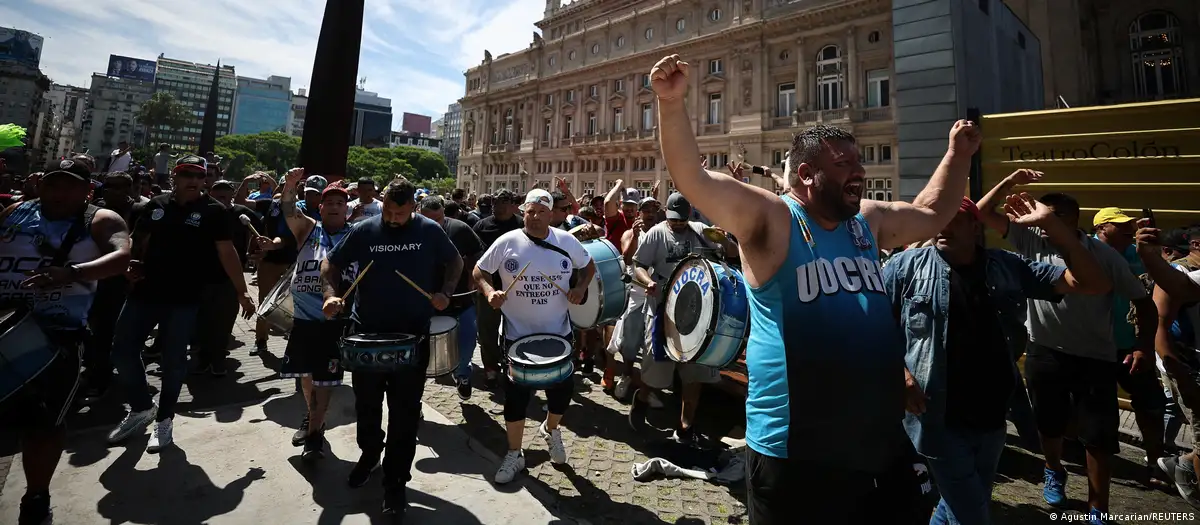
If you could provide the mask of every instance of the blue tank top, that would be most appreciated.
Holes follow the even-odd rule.
[[[904,344],[884,286],[877,245],[861,213],[830,231],[821,228],[794,199],[784,198],[791,212],[790,237],[786,259],[775,275],[761,286],[749,289],[752,328],[746,350],[749,381],[746,444],[761,454],[775,457],[837,463],[840,467],[873,473],[891,466],[902,433]]]
[[[327,255],[345,236],[351,230],[350,225],[346,225],[339,231],[331,233],[325,230],[321,223],[317,223],[303,245],[299,246],[299,251],[292,277],[292,293],[295,318],[310,321],[326,321],[322,308],[324,300],[320,279],[320,263]],[[343,270],[343,279],[355,277],[357,264],[353,264]]]
[[[88,314],[96,289],[96,281],[81,281],[58,287],[37,290],[20,288],[19,284],[26,279],[25,272],[50,265],[54,257],[76,219],[49,221],[42,216],[40,202],[35,200],[20,204],[0,225],[0,299],[18,299],[32,305],[34,318],[45,328],[73,330],[86,327]],[[99,258],[103,253],[92,238],[90,220],[85,218],[85,223],[67,258],[67,264],[83,264]]]

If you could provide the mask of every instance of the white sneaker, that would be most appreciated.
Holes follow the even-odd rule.
[[[157,453],[173,443],[173,439],[172,432],[173,428],[172,419],[167,419],[162,421],[156,422],[152,429],[152,434],[148,442],[147,448],[147,452],[152,453]]]
[[[560,429],[558,428],[548,432],[544,421],[539,428],[539,433],[546,442],[548,447],[552,462],[555,464],[566,464],[568,459],[562,439]]]
[[[107,439],[110,444],[116,444],[126,439],[135,432],[144,428],[152,422],[156,411],[156,405],[150,409],[136,412],[130,411],[125,417],[121,423],[108,434]]]
[[[513,480],[518,473],[525,469],[525,459],[520,451],[509,451],[504,458],[500,467],[495,476],[495,482],[498,484],[505,484]]]
[[[629,376],[621,376],[614,390],[614,396],[618,399],[623,399],[627,398],[630,389],[632,385],[632,378]]]

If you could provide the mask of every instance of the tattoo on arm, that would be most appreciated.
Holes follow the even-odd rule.
[[[341,283],[341,270],[327,259],[321,261],[320,272],[320,279],[323,298],[327,300],[338,295],[338,291]]]

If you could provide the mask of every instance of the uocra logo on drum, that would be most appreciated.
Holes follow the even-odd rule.
[[[820,294],[832,295],[842,291],[858,294],[864,290],[871,292],[884,293],[881,267],[878,261],[862,257],[837,257],[832,262],[823,258],[804,264],[796,269],[798,294],[801,301],[807,303],[816,299]]]

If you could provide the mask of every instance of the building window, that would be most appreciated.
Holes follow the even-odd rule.
[[[548,141],[552,135],[552,128],[551,130],[552,122],[550,119],[544,119],[544,131],[542,139]]]
[[[708,170],[722,170],[728,163],[728,154],[722,153],[714,153],[708,155]]]
[[[780,62],[785,62],[789,60],[790,58],[790,52],[786,49],[783,50],[779,52],[778,58]]]
[[[598,54],[600,50],[600,46],[598,43],[594,43],[591,49],[591,53],[594,55]]]
[[[867,164],[872,164],[876,162],[876,153],[874,145],[866,145],[861,148],[860,153],[862,159],[862,163]]]
[[[650,102],[642,105],[641,110],[641,129],[644,131],[650,130],[654,127],[653,106]]]
[[[544,105],[549,106],[553,105],[553,95],[551,94],[546,94],[544,98]]]
[[[772,163],[771,167],[780,168],[783,166],[786,153],[786,150],[772,150]]]
[[[505,126],[504,131],[504,140],[507,142],[512,142],[513,138],[514,114],[513,108],[508,108],[506,112]]]
[[[625,43],[625,38],[623,35],[617,37],[615,43],[615,47],[618,48],[622,48]]]
[[[599,130],[597,126],[597,120],[595,112],[589,112],[587,116],[587,133],[590,135],[594,135],[599,133]]]
[[[892,161],[892,149],[891,145],[884,144],[879,146],[879,162],[882,164],[890,164]]]
[[[598,97],[598,85],[594,84],[589,86],[589,97],[596,98]]]
[[[565,94],[565,100],[568,102],[573,102],[574,100],[574,90],[567,90]]]
[[[622,108],[613,108],[613,132],[615,133],[623,131],[625,127],[623,120],[623,112]]]
[[[686,22],[684,18],[679,18],[676,22],[676,28],[678,33],[684,33],[686,26]]]
[[[564,138],[571,137],[575,132],[573,124],[573,116],[566,116],[565,119],[564,132],[565,130]]]
[[[790,117],[795,109],[796,97],[796,86],[794,82],[792,83],[786,83],[778,85],[777,92],[777,106],[776,117]]]
[[[863,196],[868,199],[880,201],[892,201],[892,180],[889,178],[868,178],[866,181],[866,190]]]
[[[654,29],[653,27],[649,27],[645,29],[644,34],[645,40],[649,41],[653,40],[654,33]]]
[[[623,79],[616,79],[613,83],[613,88],[614,92],[623,92]]]
[[[872,108],[885,107],[890,106],[890,80],[888,71],[880,69],[867,71],[867,98],[866,103],[867,107]]]
[[[575,59],[577,55],[575,50],[571,50],[568,54],[568,59],[572,61],[575,60]]]
[[[709,12],[708,17],[711,22],[717,22],[721,20],[722,14],[721,10],[718,8],[714,8]]]
[[[713,59],[709,61],[709,74],[721,74],[723,71],[723,65],[721,59]]]
[[[868,43],[874,44],[879,42],[882,34],[878,31],[871,31],[868,35]]]
[[[642,88],[651,88],[651,78],[649,74],[641,74],[641,84]]]
[[[552,67],[556,65],[556,56],[550,56],[548,60],[548,65]]]
[[[827,46],[818,53],[817,60],[817,98],[819,110],[828,110],[841,108],[842,103],[842,95],[844,91],[844,78],[839,50],[836,46]]]
[[[707,124],[720,124],[721,122],[722,111],[721,98],[721,93],[714,93],[709,95],[708,114]]]

